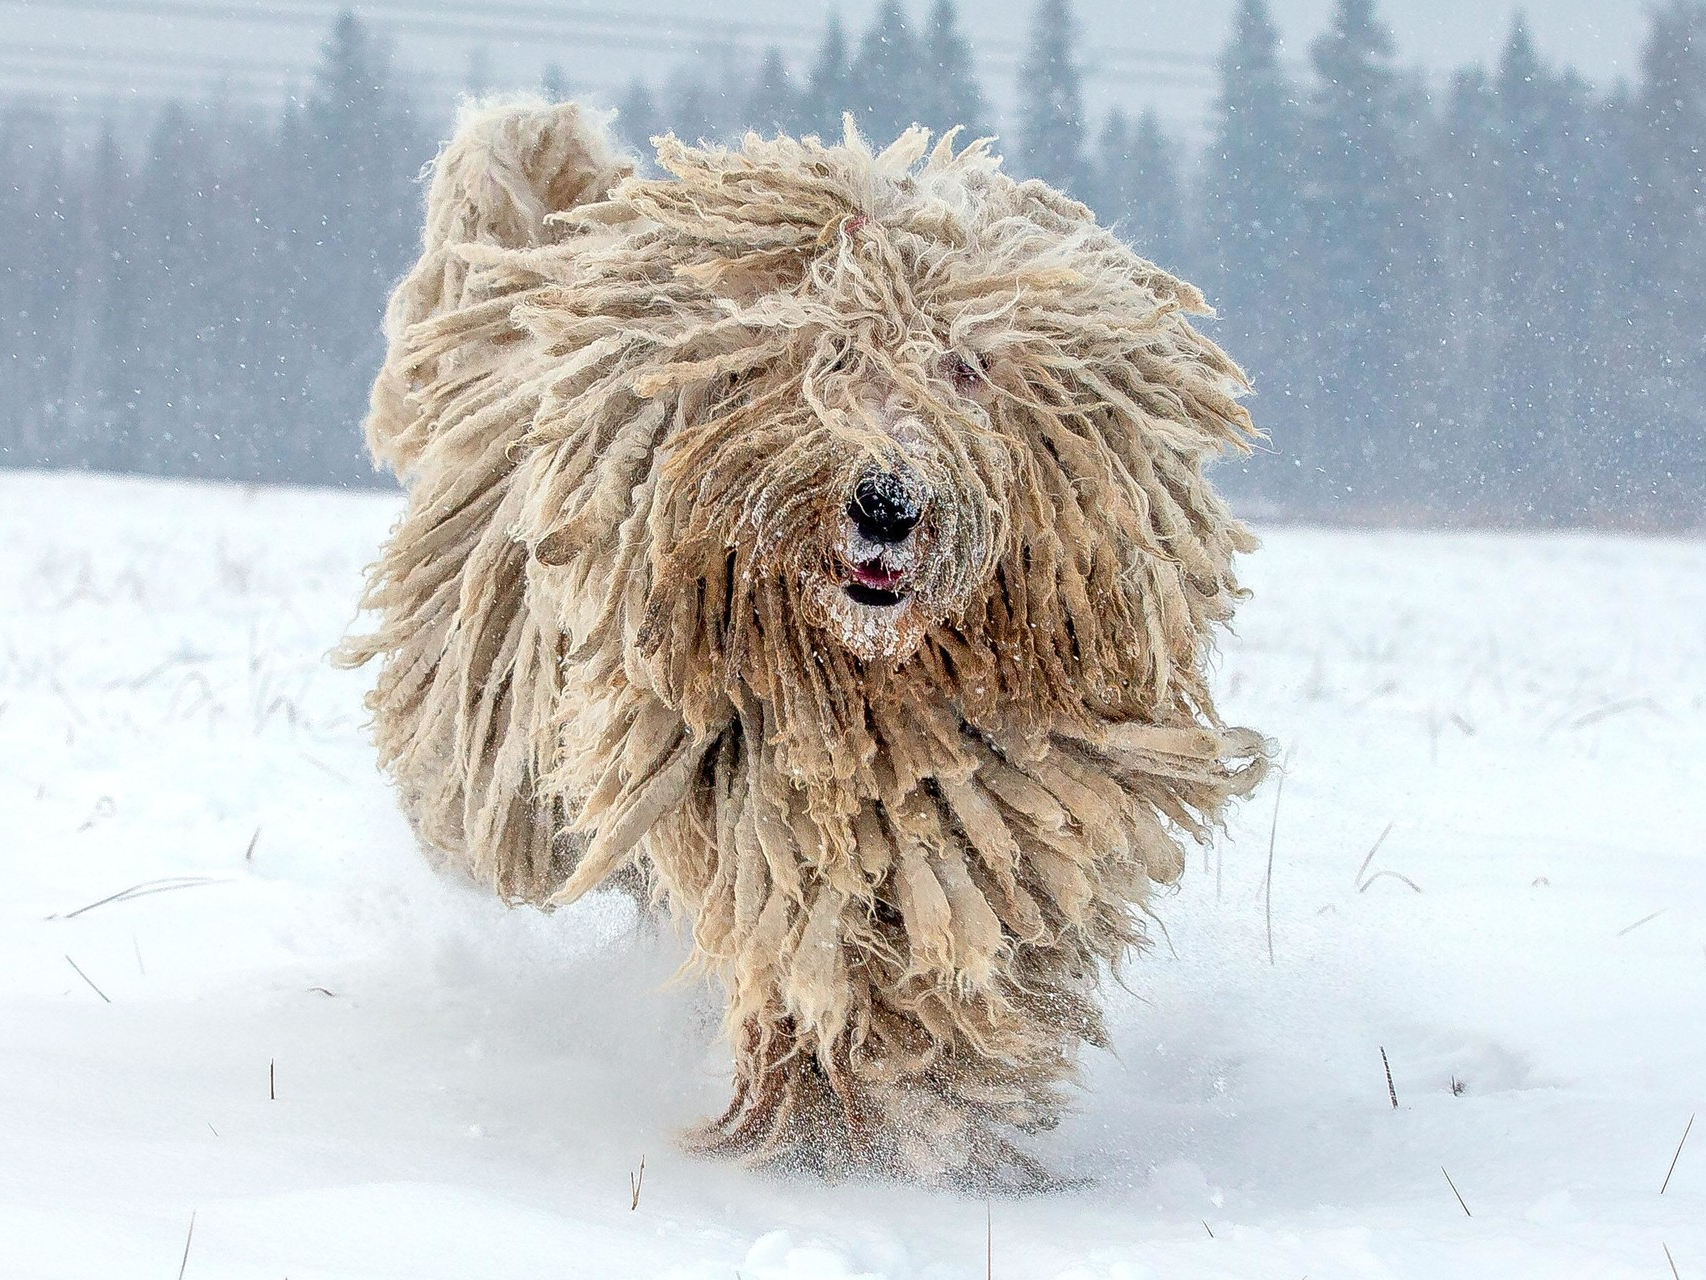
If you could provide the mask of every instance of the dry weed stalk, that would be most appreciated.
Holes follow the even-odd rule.
[[[82,980],[106,1003],[111,1004],[111,1000],[77,964],[67,953],[64,958]]]
[[[1661,1187],[1660,1194],[1664,1195],[1680,1157],[1681,1152],[1694,1123],[1695,1115],[1692,1113],[1674,1153]]]
[[[1467,1216],[1473,1216],[1468,1208],[1466,1203],[1448,1173],[1442,1165],[1441,1170],[1458,1202]]]
[[[1664,914],[1667,909],[1661,908],[1643,917],[1619,930],[1615,936],[1621,938]]]
[[[193,1237],[196,1214],[192,1211],[180,1264],[177,1280],[183,1280],[187,1267],[187,1262]]]
[[[1264,887],[1264,915],[1268,958],[1271,966],[1275,964],[1271,902],[1271,895],[1278,821],[1285,777],[1285,771],[1282,766],[1275,789],[1275,803],[1271,822]]]
[[[69,920],[100,907],[137,898],[203,885],[223,882],[219,877],[185,876],[163,878],[139,883],[63,914],[50,916],[46,918]]]
[[[1365,875],[1374,858],[1396,825],[1395,821],[1389,821],[1371,848],[1360,866],[1354,881],[1359,893],[1366,893],[1371,884],[1382,878],[1390,878],[1398,880],[1419,894],[1423,892],[1422,887],[1409,877],[1395,871],[1387,870],[1378,871],[1371,875]]]

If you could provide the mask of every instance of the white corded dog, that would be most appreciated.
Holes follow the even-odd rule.
[[[346,661],[383,660],[372,708],[381,755],[423,840],[510,898],[561,904],[621,873],[640,880],[692,934],[694,958],[724,989],[736,1074],[732,1105],[698,1135],[705,1146],[823,1166],[988,1179],[1041,1176],[1011,1138],[1056,1120],[1080,1041],[1100,1042],[1099,976],[1142,940],[1147,891],[1181,874],[1183,838],[1200,838],[1265,771],[1263,739],[1218,722],[1203,671],[1214,632],[1239,598],[1231,559],[1255,543],[1205,481],[1204,462],[1253,439],[1237,367],[1185,320],[1203,301],[1045,184],[1008,179],[985,147],[911,131],[876,155],[850,129],[843,143],[748,136],[738,150],[656,141],[666,180],[638,179],[588,110],[534,103],[471,107],[435,166],[422,259],[395,292],[368,430],[375,457],[396,469],[410,496],[367,590],[379,629],[346,645]]]

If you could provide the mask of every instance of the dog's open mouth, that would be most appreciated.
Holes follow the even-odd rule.
[[[857,604],[874,607],[886,607],[900,604],[909,595],[906,570],[887,567],[882,563],[882,557],[877,557],[860,564],[843,566],[843,588],[848,597]]]

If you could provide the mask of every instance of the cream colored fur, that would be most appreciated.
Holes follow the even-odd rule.
[[[383,660],[372,707],[380,753],[424,842],[513,900],[562,904],[622,874],[640,877],[693,935],[693,960],[722,986],[735,1062],[734,1101],[695,1138],[706,1147],[844,1168],[992,1178],[1040,1176],[1012,1136],[1056,1121],[1080,1042],[1102,1043],[1098,980],[1142,939],[1149,888],[1180,876],[1185,839],[1201,839],[1266,768],[1263,740],[1217,720],[1204,672],[1214,633],[1239,596],[1231,559],[1255,543],[1204,480],[1205,461],[1252,439],[1238,368],[1186,321],[1202,297],[1098,228],[1088,210],[1040,183],[1009,180],[987,150],[911,131],[876,155],[851,131],[839,145],[749,135],[737,150],[656,140],[666,180],[641,180],[584,107],[527,103],[469,109],[435,167],[421,261],[395,291],[368,430],[374,456],[397,470],[410,495],[365,596],[379,629],[346,643],[346,661]],[[856,485],[874,469],[901,475],[923,505],[918,528],[888,558],[905,576],[899,604],[859,604],[847,588],[850,563],[871,550],[847,516]]]

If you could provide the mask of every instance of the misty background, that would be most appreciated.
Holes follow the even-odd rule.
[[[951,0],[833,6],[752,0],[732,15],[505,0],[461,9],[391,0],[343,11],[302,0],[216,6],[197,0],[0,0],[0,465],[133,471],[228,480],[377,485],[359,438],[386,292],[412,259],[423,192],[417,177],[447,129],[458,93],[529,89],[614,104],[630,146],[666,129],[691,138],[732,139],[745,129],[835,133],[846,110],[879,142],[914,120],[998,134],[1010,171],[1044,177],[1087,202],[1141,252],[1201,285],[1222,314],[1210,327],[1258,384],[1250,406],[1272,447],[1219,476],[1246,504],[1275,515],[1341,521],[1706,528],[1706,1],[1550,3],[1529,19],[1481,5],[1354,0],[1223,0],[1167,10],[1090,0],[957,7]]]

